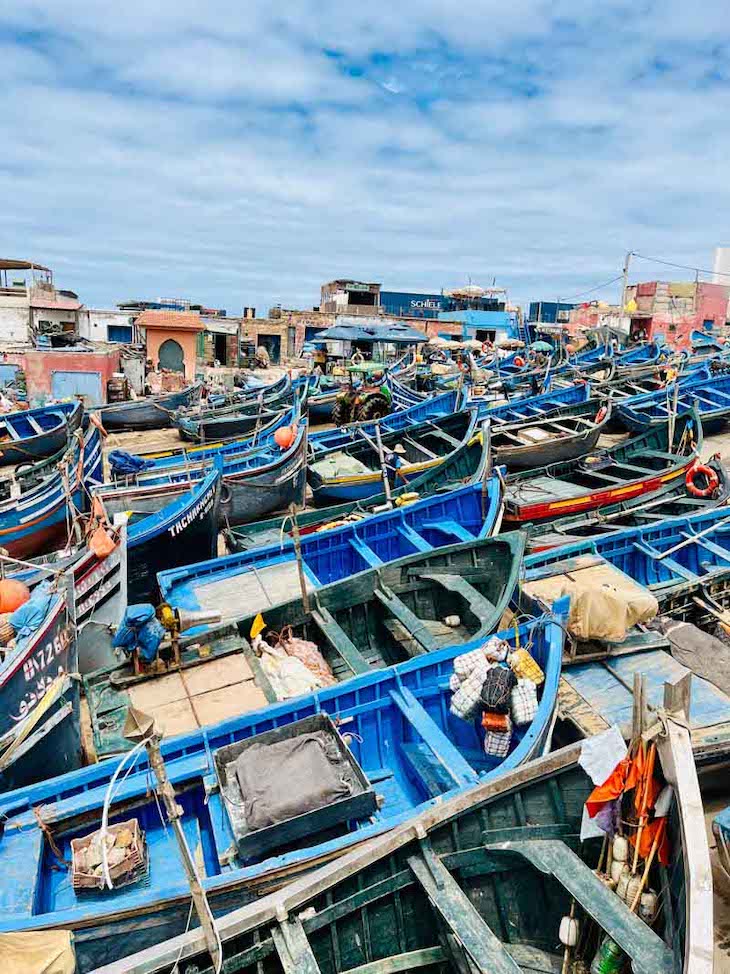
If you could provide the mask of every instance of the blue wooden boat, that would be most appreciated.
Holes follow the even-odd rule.
[[[667,356],[668,352],[667,348],[656,343],[643,343],[616,353],[614,357],[619,370],[623,369],[626,366],[647,365],[657,363]]]
[[[495,474],[478,483],[416,501],[412,504],[369,516],[357,523],[303,536],[300,543],[306,585],[314,589],[367,569],[380,567],[390,561],[450,544],[489,537],[499,531],[502,506],[500,479]],[[220,611],[224,619],[237,618],[243,605],[252,610],[286,600],[299,588],[294,541],[286,536],[280,544],[265,546],[169,572],[162,572],[158,578],[163,598],[171,605],[193,609],[205,608]]]
[[[0,465],[31,463],[56,453],[67,445],[72,434],[81,424],[83,413],[83,403],[76,400],[45,407],[9,413],[0,416]]]
[[[391,493],[391,503],[406,503],[482,480],[491,463],[489,424],[487,422],[471,440],[455,451],[441,464],[427,471],[414,480],[396,487]],[[362,502],[358,501],[316,509],[306,509],[297,513],[298,527],[302,535],[331,529],[347,522],[358,522],[389,503],[385,493],[381,492]],[[292,527],[289,515],[278,515],[265,520],[257,520],[242,527],[223,531],[229,552],[243,551],[263,545],[279,544],[282,537],[291,537]]]
[[[225,721],[215,727],[163,741],[161,748],[167,773],[183,811],[182,825],[212,910],[218,914],[256,898],[268,884],[283,884],[294,874],[345,852],[474,786],[486,784],[546,750],[556,701],[563,643],[562,623],[553,616],[543,616],[503,635],[513,644],[527,645],[546,675],[535,719],[515,733],[508,755],[502,759],[484,754],[481,721],[463,721],[449,714],[449,680],[455,656],[473,646],[443,649],[389,669],[364,674],[340,685]],[[71,841],[99,828],[106,791],[119,762],[112,759],[1,797],[0,859],[6,880],[0,888],[0,932],[60,927],[73,932],[78,974],[184,932],[190,914],[190,894],[181,863],[170,844],[169,829],[149,788],[149,770],[138,752],[134,771],[120,775],[111,801],[110,825],[135,818],[144,832],[149,868],[144,879],[109,891],[74,889],[66,862],[71,859]],[[353,768],[368,800],[359,803],[351,818],[330,828],[320,810],[296,817],[298,842],[287,842],[291,828],[245,842],[237,825],[235,785],[225,762],[252,740],[259,743],[288,738],[314,728],[322,730]]]
[[[275,446],[274,435],[278,429],[299,423],[301,408],[298,402],[287,409],[283,410],[270,422],[251,434],[236,439],[209,443],[202,445],[189,445],[174,449],[149,451],[134,454],[145,461],[145,469],[165,469],[183,466],[187,467],[198,462],[211,462],[218,456],[224,460],[244,454],[256,449]]]
[[[572,564],[580,557],[598,557],[604,559],[650,590],[665,608],[677,617],[696,614],[697,608],[692,598],[703,589],[714,602],[721,602],[730,596],[730,511],[725,508],[717,508],[686,517],[678,517],[568,544],[531,554],[525,560],[526,580],[530,580],[557,571],[556,565]]]
[[[723,430],[730,416],[730,374],[719,374],[708,378],[703,375],[680,383],[677,395],[677,410],[679,414],[686,412],[696,405],[701,419],[705,436]],[[662,390],[646,396],[618,403],[616,409],[623,423],[630,431],[641,432],[652,426],[666,422],[671,412],[675,411],[674,398],[676,386],[672,383]]]
[[[310,974],[344,972],[363,974],[560,974],[566,959],[572,972],[632,970],[633,974],[712,974],[713,912],[712,871],[699,786],[682,714],[667,718],[657,744],[656,779],[673,783],[667,820],[671,860],[665,866],[654,860],[647,872],[651,889],[662,890],[660,914],[649,924],[616,895],[600,873],[602,836],[580,839],[586,803],[595,785],[581,765],[582,743],[572,744],[424,811],[404,826],[248,905],[238,905],[215,923],[224,974]],[[97,970],[98,974],[214,974],[205,933],[199,928]],[[568,913],[578,918],[580,935],[572,952],[565,952],[558,935]],[[714,823],[721,851],[730,840],[730,814],[724,812]],[[599,964],[606,943],[615,945],[617,964]],[[677,699],[675,688],[668,685],[666,707]],[[628,808],[626,831],[636,828]],[[730,857],[725,852],[719,859],[730,871]]]
[[[170,485],[184,486],[197,481],[209,473],[213,463],[222,463],[222,483],[219,510],[219,526],[245,524],[273,511],[284,509],[291,503],[303,504],[306,476],[307,422],[298,423],[292,444],[284,450],[274,443],[227,456],[225,448],[215,448],[212,456],[205,453],[183,463],[179,458],[163,458],[151,468],[131,476],[126,480],[139,487]]]
[[[383,486],[382,461],[377,442],[360,437],[349,444],[323,450],[310,461],[307,470],[307,478],[314,505],[318,507],[366,499],[380,492]],[[381,438],[383,451],[401,448],[400,464],[395,475],[395,485],[409,481],[444,462],[452,453],[470,440],[476,430],[477,420],[476,410],[463,410],[452,414],[411,424],[403,429],[386,433]]]
[[[478,405],[480,419],[489,417],[493,424],[502,423],[517,423],[546,416],[573,406],[583,405],[590,399],[592,392],[591,384],[585,382],[551,390],[539,395],[516,398],[494,405],[478,396],[470,398],[469,405]]]
[[[316,457],[328,451],[342,448],[364,438],[363,433],[372,440],[375,436],[376,425],[379,425],[382,436],[409,428],[414,424],[449,416],[463,408],[466,402],[466,392],[452,391],[424,399],[420,398],[411,405],[392,413],[375,423],[371,422],[353,423],[340,428],[312,431],[309,435],[309,445],[311,454]]]
[[[595,409],[596,404],[589,401],[571,409],[570,413],[551,413],[546,416],[525,422],[498,425],[491,431],[492,447],[496,462],[505,465],[509,471],[543,470],[551,465],[570,462],[586,455],[594,449],[600,435],[611,419],[611,404]]]
[[[93,495],[101,500],[110,519],[119,514],[127,514],[127,601],[131,603],[159,603],[156,577],[158,572],[188,564],[203,554],[213,558],[217,552],[218,512],[221,483],[221,469],[217,467],[202,478],[185,483],[173,482],[149,486],[126,486],[106,485],[96,489]]]
[[[289,379],[284,391],[276,391],[267,395],[265,390],[242,403],[236,403],[228,407],[200,412],[192,415],[177,414],[173,421],[181,439],[199,443],[206,443],[211,440],[231,439],[249,435],[277,421],[283,412],[294,402],[305,405],[308,394],[310,378],[307,376],[301,379]]]
[[[91,407],[90,412],[97,413],[104,429],[110,432],[145,430],[165,428],[172,426],[172,417],[175,410],[192,405],[199,400],[202,389],[202,383],[195,383],[180,391],[153,396],[96,407]]]
[[[88,507],[88,496],[84,485],[103,483],[103,471],[101,437],[97,429],[91,426],[84,435],[78,430],[70,447],[46,461],[27,469],[16,477],[17,489],[9,489],[0,500],[0,544],[12,557],[25,559],[64,545],[68,540],[68,527],[72,514],[71,505],[75,511],[85,511]]]
[[[79,714],[80,692],[78,680],[68,678],[78,670],[76,628],[68,608],[73,598],[73,576],[62,571],[33,587],[30,600],[10,617],[9,623],[15,628],[15,646],[6,650],[0,668],[0,788],[8,789],[77,768],[81,759]]]

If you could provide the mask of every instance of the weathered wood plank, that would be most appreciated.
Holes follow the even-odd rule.
[[[422,845],[421,854],[407,857],[409,866],[426,893],[430,902],[467,953],[479,971],[485,974],[521,974],[519,967],[510,956],[504,946],[480,915],[436,854],[426,845]]]
[[[438,946],[411,951],[374,961],[348,970],[342,974],[398,974],[398,972],[409,971],[439,963],[443,963],[446,959],[446,953],[442,947]]]
[[[320,974],[320,969],[315,958],[301,923],[297,918],[288,918],[271,928],[272,938],[285,974]]]

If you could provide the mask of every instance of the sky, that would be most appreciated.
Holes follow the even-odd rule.
[[[402,0],[203,3],[190,0],[128,0],[107,5],[85,0],[5,0],[0,7],[0,86],[2,101],[0,256],[31,259],[54,268],[57,286],[75,289],[87,306],[112,307],[119,299],[182,296],[238,314],[246,304],[265,314],[273,304],[306,308],[318,303],[321,282],[341,277],[381,282],[389,290],[437,291],[468,282],[504,285],[514,301],[567,299],[618,275],[627,249],[702,268],[711,267],[713,247],[730,242],[730,27],[726,2],[575,0],[461,0]],[[635,260],[631,279],[680,278],[687,274]],[[618,300],[618,283],[588,295]]]

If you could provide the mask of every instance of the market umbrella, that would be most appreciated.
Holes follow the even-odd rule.
[[[553,345],[545,341],[539,340],[534,342],[530,345],[530,349],[539,352],[546,352],[548,353],[554,351]]]
[[[476,339],[467,339],[461,344],[468,348],[481,350],[483,344],[484,343]]]
[[[525,342],[521,340],[512,338],[508,338],[499,343],[497,347],[504,350],[513,349],[519,349],[525,347]]]

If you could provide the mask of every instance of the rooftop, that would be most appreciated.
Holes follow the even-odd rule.
[[[155,310],[146,310],[136,317],[135,325],[145,328],[179,330],[203,331],[206,327],[199,314],[190,312],[163,311]]]

